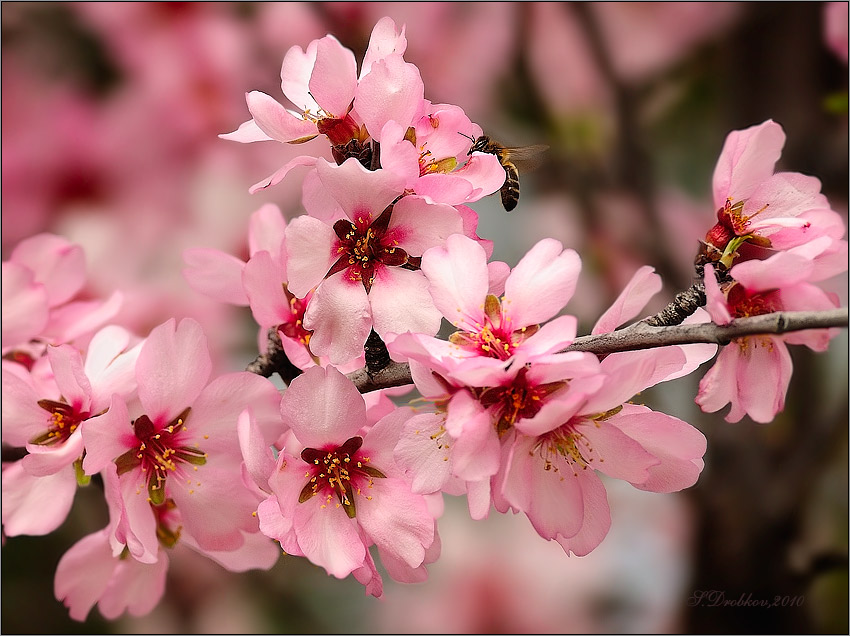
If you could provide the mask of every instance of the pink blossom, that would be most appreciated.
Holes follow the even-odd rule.
[[[292,113],[265,92],[253,91],[246,96],[252,119],[242,124],[236,131],[219,137],[244,143],[273,140],[285,143],[304,143],[321,134],[327,136],[340,163],[348,151],[356,154],[365,147],[370,135],[380,142],[383,125],[392,119],[406,128],[421,116],[424,108],[424,87],[417,68],[403,60],[402,55],[406,47],[404,28],[400,34],[391,18],[384,18],[375,25],[359,77],[353,53],[330,35],[310,43],[305,51],[298,46],[290,48],[283,60],[281,71],[281,89],[298,110]],[[303,156],[291,161],[268,178],[252,186],[251,192],[279,183],[294,166],[313,165],[316,158]]]
[[[500,188],[505,178],[504,170],[495,155],[476,152],[471,158],[467,156],[472,140],[481,135],[481,128],[471,122],[459,107],[450,105],[432,105],[427,114],[419,119],[413,127],[405,127],[394,120],[386,123],[381,136],[381,166],[399,175],[404,181],[404,188],[431,201],[453,205],[476,201]]]
[[[576,319],[570,316],[561,316],[544,325],[538,326],[556,315],[569,300],[574,292],[581,266],[579,256],[572,250],[566,250],[555,239],[545,239],[537,243],[507,276],[498,275],[504,282],[504,295],[500,298],[491,293],[492,277],[501,267],[489,267],[484,249],[473,240],[459,234],[449,237],[445,247],[434,247],[423,254],[422,269],[429,282],[429,290],[437,308],[458,330],[446,341],[430,337],[426,334],[403,334],[392,340],[389,350],[398,357],[415,357],[425,364],[439,363],[447,379],[452,378],[455,367],[502,368],[505,362],[515,357],[523,363],[534,356],[549,354],[568,346],[576,334]]]
[[[381,335],[410,331],[435,334],[439,327],[440,315],[427,292],[427,281],[422,273],[401,267],[433,246],[439,245],[451,235],[463,230],[462,217],[452,206],[431,204],[416,196],[403,196],[397,177],[385,170],[367,171],[353,158],[338,167],[321,160],[317,163],[317,173],[328,195],[337,202],[333,218],[320,220],[311,216],[302,216],[293,220],[286,229],[289,290],[299,299],[315,288],[304,319],[304,328],[314,331],[309,345],[314,354],[329,357],[333,364],[342,363],[360,355],[371,328]]]
[[[713,183],[714,203],[717,209],[718,223],[706,234],[706,242],[722,255],[723,263],[729,266],[736,247],[746,240],[776,249],[786,249],[820,236],[834,234],[836,226],[843,227],[840,217],[832,211],[817,178],[789,172],[774,173],[774,167],[785,141],[785,135],[781,127],[770,119],[763,123],[728,135],[714,172]]]
[[[112,621],[126,611],[135,617],[147,614],[158,604],[164,594],[171,550],[192,549],[213,560],[228,570],[240,572],[250,569],[269,569],[277,560],[280,551],[265,536],[257,532],[243,533],[244,543],[236,550],[219,552],[201,549],[190,534],[181,533],[183,522],[179,511],[173,503],[156,509],[159,542],[153,563],[143,562],[131,557],[129,549],[116,540],[117,527],[123,523],[125,512],[118,502],[108,497],[110,522],[107,527],[80,540],[66,552],[60,560],[55,574],[54,595],[68,607],[71,619],[84,621],[93,606],[97,604],[102,615]],[[104,474],[107,493],[119,487],[111,470]]]
[[[836,299],[811,283],[846,270],[846,256],[836,263],[828,252],[836,246],[829,237],[822,237],[798,247],[778,253],[763,261],[747,261],[734,266],[730,271],[733,281],[722,286],[717,283],[712,265],[706,265],[705,280],[708,312],[717,324],[727,324],[736,318],[759,315],[779,311],[827,310],[837,307]],[[783,407],[792,371],[792,362],[786,344],[803,344],[816,351],[825,351],[831,338],[837,335],[838,329],[813,329],[781,335],[763,335],[738,338],[722,349],[714,365],[702,379],[696,401],[705,412],[716,412],[731,402],[732,407],[725,420],[737,423],[746,413],[756,422],[769,423]],[[818,265],[822,256],[828,264],[825,268]],[[842,253],[846,255],[846,242]]]
[[[823,33],[825,42],[831,51],[847,65],[848,59],[848,3],[844,2],[828,2],[823,4]]]
[[[569,554],[586,555],[604,539],[610,525],[610,515],[604,486],[595,471],[629,482],[637,488],[658,492],[673,492],[694,484],[703,468],[702,456],[706,447],[705,438],[700,432],[679,419],[625,402],[645,388],[675,375],[687,362],[685,354],[675,346],[649,352],[629,352],[609,355],[601,364],[602,375],[571,380],[568,387],[552,394],[533,416],[517,418],[510,437],[504,445],[500,473],[493,477],[493,500],[498,511],[523,510],[543,539],[556,540]]]
[[[100,330],[92,339],[84,362],[80,352],[68,345],[48,347],[47,356],[52,374],[52,388],[48,389],[17,364],[3,361],[3,443],[26,448],[28,453],[21,461],[4,467],[3,490],[3,518],[6,534],[44,534],[56,529],[64,520],[75,496],[78,476],[82,476],[81,462],[84,451],[82,429],[91,418],[99,415],[108,408],[113,395],[129,397],[136,389],[134,368],[140,349],[129,333],[119,327],[111,326]],[[49,497],[50,505],[44,506],[44,497]]]
[[[236,433],[237,416],[245,408],[250,406],[269,444],[282,433],[278,410],[279,393],[267,379],[248,373],[229,373],[209,382],[211,363],[204,334],[196,321],[186,318],[177,325],[173,319],[153,330],[141,349],[135,369],[138,386],[138,401],[127,403],[115,394],[107,413],[91,419],[83,431],[86,455],[82,466],[88,475],[103,471],[115,477],[115,487],[107,490],[107,497],[122,513],[114,532],[114,541],[128,545],[132,557],[147,563],[155,562],[159,537],[163,530],[162,513],[177,506],[184,532],[205,552],[229,552],[239,549],[245,542],[244,535],[258,531],[252,512],[256,509],[256,496],[233,478],[241,462]]]
[[[374,544],[392,577],[407,581],[416,580],[424,573],[424,563],[434,559],[434,520],[423,497],[412,493],[409,484],[396,466],[392,454],[406,410],[397,410],[381,419],[364,434],[368,422],[365,403],[353,384],[334,368],[313,367],[295,379],[284,393],[280,413],[293,434],[274,462],[263,446],[251,440],[258,438],[249,421],[240,421],[240,437],[248,471],[270,495],[259,507],[260,526],[263,532],[279,541],[284,550],[291,554],[302,555],[340,579],[352,574],[365,585],[368,593],[380,597],[383,587],[368,548]]]
[[[165,552],[160,550],[157,559],[151,563],[144,563],[132,558],[117,558],[113,555],[109,540],[109,529],[105,528],[78,541],[63,555],[57,566],[54,588],[56,598],[65,604],[72,619],[83,622],[94,605],[98,605],[101,614],[108,620],[114,620],[126,611],[135,616],[141,616],[150,612],[160,601],[164,593],[169,560]]]
[[[40,234],[22,241],[14,248],[8,261],[3,262],[3,350],[4,354],[35,340],[56,344],[66,343],[92,332],[117,313],[123,298],[117,291],[108,301],[73,301],[86,283],[85,255],[81,247],[53,234]]]

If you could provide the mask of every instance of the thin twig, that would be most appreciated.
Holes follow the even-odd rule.
[[[734,320],[726,326],[708,323],[656,327],[643,322],[609,333],[579,337],[563,351],[583,351],[600,355],[667,346],[700,343],[727,344],[736,338],[758,335],[774,335],[811,329],[846,327],[848,323],[848,308],[839,308],[835,310],[803,312],[779,312]],[[391,362],[387,367],[371,376],[364,368],[347,375],[362,393],[412,383],[409,367],[406,363]]]
[[[268,334],[268,347],[266,353],[260,355],[246,367],[246,371],[269,378],[273,373],[277,373],[287,385],[303,371],[291,362],[283,349],[277,328],[270,328]]]

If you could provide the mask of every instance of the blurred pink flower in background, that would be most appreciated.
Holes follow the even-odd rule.
[[[614,523],[606,540],[589,556],[567,558],[557,543],[542,541],[525,518],[519,515],[491,515],[485,523],[470,520],[464,506],[450,499],[439,525],[444,547],[439,561],[430,567],[429,582],[416,586],[386,585],[385,602],[378,609],[379,631],[390,633],[669,633],[681,630],[677,615],[686,597],[691,565],[692,516],[684,496],[641,492],[618,480],[605,479]],[[523,546],[519,549],[505,549],[506,545]]]
[[[846,65],[848,61],[848,2],[825,2],[823,10],[823,22],[824,38],[828,47]]]

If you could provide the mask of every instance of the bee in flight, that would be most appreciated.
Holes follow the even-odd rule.
[[[548,149],[547,145],[535,145],[519,147],[506,147],[483,134],[476,139],[459,133],[470,139],[473,143],[468,153],[469,156],[474,152],[481,152],[495,155],[506,172],[506,179],[500,191],[501,199],[504,209],[509,212],[515,208],[518,202],[520,194],[519,173],[518,169],[514,162],[523,162]]]

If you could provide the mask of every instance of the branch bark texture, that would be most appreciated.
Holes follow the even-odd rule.
[[[565,351],[583,351],[600,355],[666,346],[700,343],[727,344],[736,338],[758,335],[774,335],[810,329],[846,327],[848,323],[848,308],[839,308],[834,310],[807,312],[779,312],[734,320],[728,325],[723,326],[711,323],[665,326],[653,326],[645,322],[639,322],[625,328],[610,333],[578,337]],[[378,373],[370,374],[364,369],[348,374],[361,393],[408,384],[412,382],[409,367],[406,363],[392,362]]]

